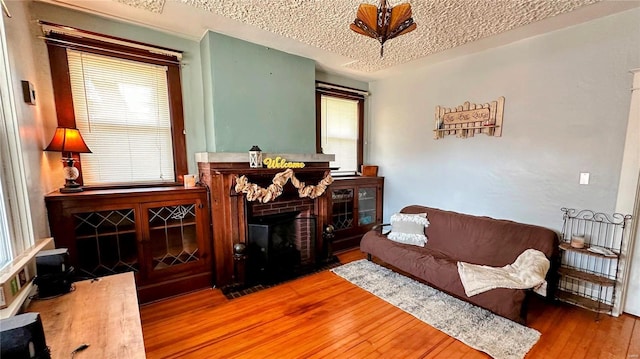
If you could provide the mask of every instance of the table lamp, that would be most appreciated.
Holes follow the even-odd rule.
[[[65,176],[65,182],[64,187],[60,188],[60,193],[81,192],[82,190],[82,186],[74,181],[79,177],[79,171],[74,165],[73,153],[91,153],[91,150],[87,146],[82,137],[78,129],[72,128],[58,127],[55,132],[50,144],[45,149],[45,151],[50,151],[61,152],[63,155],[62,161],[65,165],[63,172]],[[67,153],[67,157],[63,156]]]

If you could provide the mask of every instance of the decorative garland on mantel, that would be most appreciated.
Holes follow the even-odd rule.
[[[247,201],[258,201],[263,203],[267,203],[273,201],[282,194],[284,185],[290,180],[293,186],[298,189],[299,197],[304,198],[308,197],[314,199],[322,195],[330,184],[334,181],[330,173],[327,173],[323,179],[316,185],[305,185],[305,183],[297,179],[292,169],[289,168],[282,172],[276,174],[273,179],[271,184],[266,189],[248,181],[247,176],[236,177],[235,191],[239,193],[245,193]]]

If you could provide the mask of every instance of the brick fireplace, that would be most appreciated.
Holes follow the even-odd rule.
[[[315,205],[315,201],[310,199],[294,199],[292,200],[283,200],[265,204],[259,203],[251,203],[248,212],[250,215],[248,221],[251,222],[250,218],[274,216],[278,214],[297,213],[294,218],[295,222],[295,248],[300,251],[300,258],[302,266],[315,263],[315,228],[310,227],[312,222],[317,222]]]
[[[285,170],[283,169],[249,168],[247,153],[197,153],[196,157],[201,182],[207,185],[210,191],[210,205],[212,224],[214,256],[213,260],[215,284],[219,287],[235,284],[240,276],[244,279],[244,273],[238,273],[238,263],[234,263],[233,246],[237,243],[248,243],[248,225],[256,217],[299,212],[296,218],[314,218],[315,225],[296,225],[296,247],[300,252],[301,265],[313,265],[322,259],[325,248],[322,238],[322,229],[327,222],[327,204],[326,194],[314,199],[300,198],[297,189],[289,182],[284,186],[282,195],[271,202],[265,203],[247,201],[245,194],[235,192],[236,177],[246,176],[250,182],[266,188],[276,174]],[[333,160],[334,155],[312,154],[307,155],[293,154],[280,154],[276,155],[264,154],[265,158],[279,156],[295,162],[304,162],[306,167],[294,169],[295,176],[304,183],[316,185],[330,171],[329,162]],[[240,272],[245,269],[241,265]]]

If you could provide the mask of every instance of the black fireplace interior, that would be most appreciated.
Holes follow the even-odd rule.
[[[297,224],[299,212],[290,212],[279,214],[253,217],[248,222],[248,245],[247,250],[248,256],[246,265],[247,273],[246,279],[249,284],[262,283],[266,284],[273,283],[296,277],[300,269],[301,257],[300,251],[296,246]]]

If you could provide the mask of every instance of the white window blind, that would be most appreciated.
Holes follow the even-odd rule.
[[[171,182],[175,181],[170,112],[166,67],[157,65],[104,56],[67,49],[76,124],[92,153],[82,155],[82,177],[85,185],[95,185],[140,182]]]
[[[333,167],[339,167],[339,169],[333,172],[341,173],[357,171],[358,119],[358,101],[333,97],[321,94],[321,145],[324,153],[331,154],[335,154],[335,161],[329,164]]]

